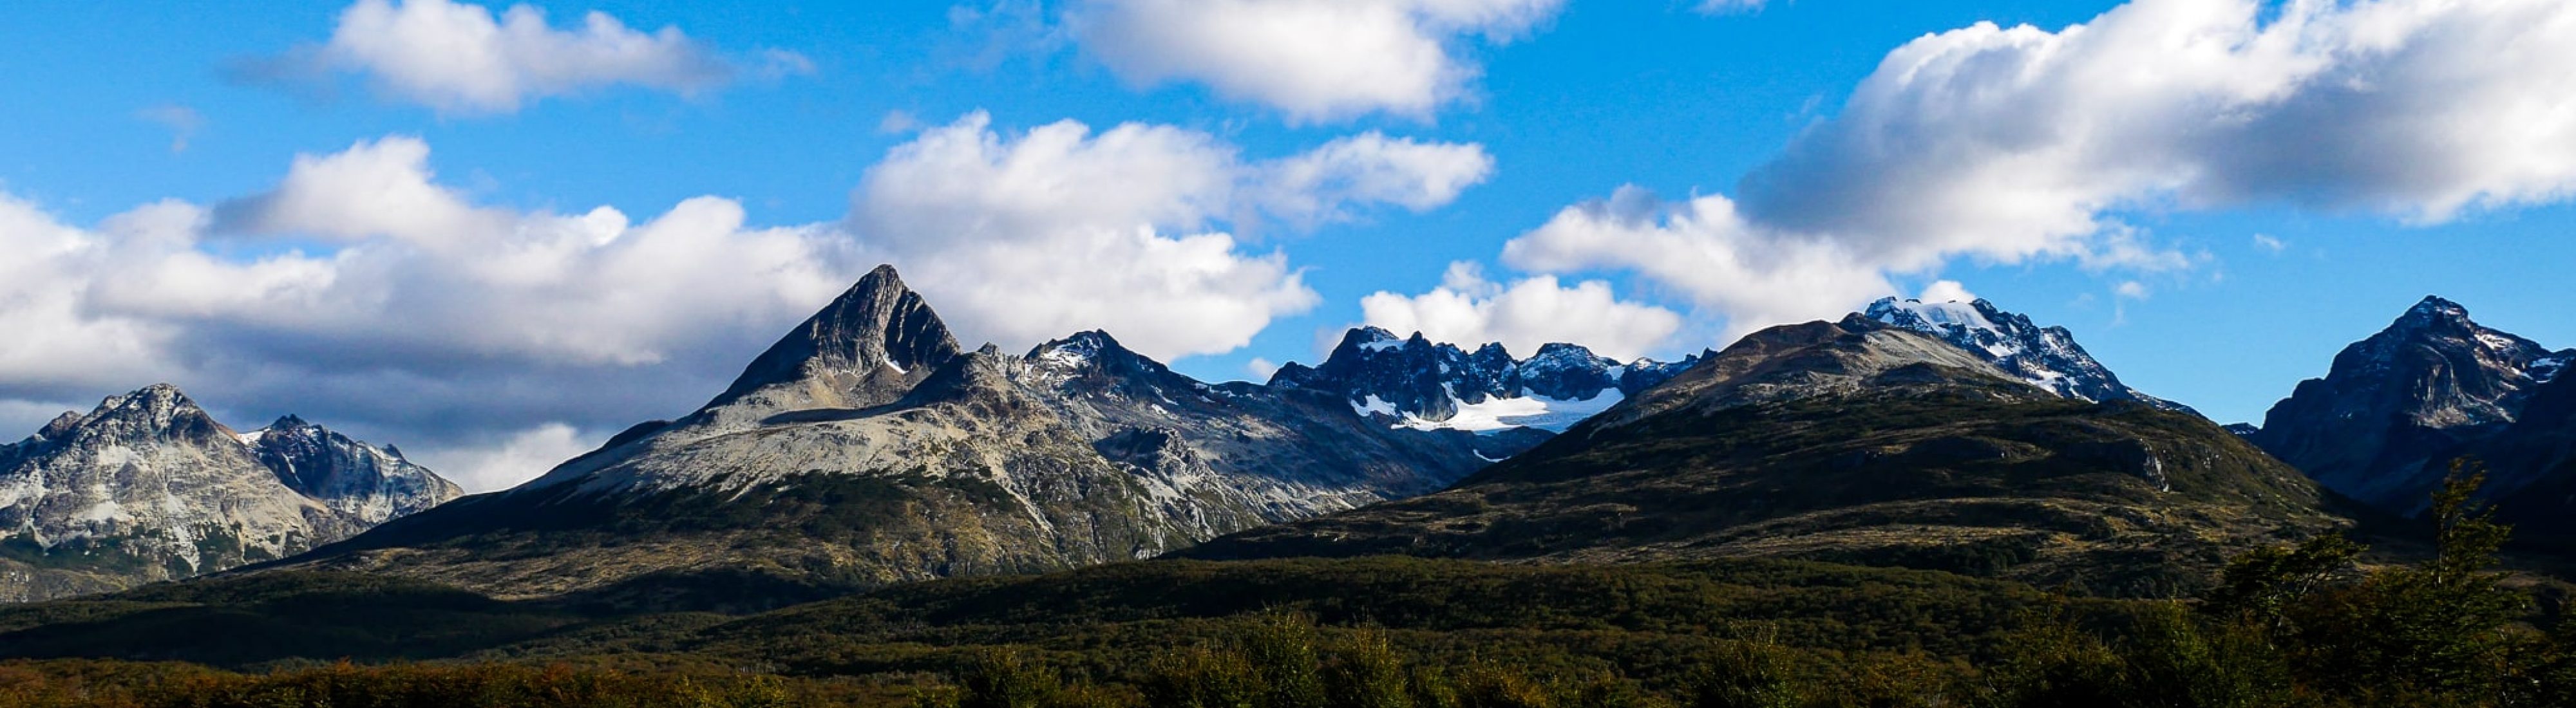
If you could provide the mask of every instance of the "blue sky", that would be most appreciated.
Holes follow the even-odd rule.
[[[162,379],[178,383],[237,426],[291,411],[395,444],[490,487],[644,418],[684,414],[783,329],[877,260],[893,260],[968,337],[1023,347],[1047,336],[1103,326],[1203,379],[1251,378],[1261,362],[1316,359],[1318,343],[1357,323],[1425,326],[1461,339],[1574,340],[1618,353],[1678,357],[1768,323],[1821,316],[1946,280],[2044,323],[2061,324],[2134,386],[2230,421],[2250,419],[2427,293],[2463,301],[2480,321],[2558,347],[2576,346],[2576,320],[2563,313],[2576,158],[2569,11],[2548,2],[2252,4],[2251,0],[1772,2],[1756,8],[1573,0],[1372,0],[1318,34],[1290,23],[1317,0],[795,3],[539,2],[545,27],[489,66],[365,33],[456,29],[359,27],[361,11],[510,23],[502,5],[366,2],[100,4],[41,0],[0,5],[0,197],[0,243],[57,254],[0,270],[0,322],[25,334],[0,347],[0,422],[30,430],[57,411]],[[591,11],[616,21],[627,55],[587,56],[581,26]],[[536,247],[525,234],[581,231],[604,206],[625,226]],[[1374,28],[1433,51],[1399,57],[1345,36]],[[646,240],[657,222],[675,245],[620,255],[601,243]],[[1674,221],[1723,204],[1744,224]],[[1895,52],[1947,73],[1892,73]],[[1324,48],[1309,54],[1251,52],[1246,45]]]

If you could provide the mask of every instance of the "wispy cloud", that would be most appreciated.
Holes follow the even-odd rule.
[[[170,150],[173,154],[185,152],[195,134],[205,126],[206,120],[199,112],[188,106],[176,104],[164,104],[143,109],[136,113],[137,118],[159,125],[169,130],[172,135]]]

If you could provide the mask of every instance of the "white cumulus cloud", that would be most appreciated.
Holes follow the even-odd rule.
[[[1373,134],[1334,141],[1307,153],[1269,161],[1244,160],[1234,147],[1208,134],[1169,126],[1124,124],[1096,133],[1081,123],[1064,121],[1005,136],[981,112],[923,133],[870,171],[854,196],[853,225],[866,243],[899,266],[954,325],[969,335],[1020,348],[1082,329],[1105,328],[1137,351],[1163,359],[1243,347],[1275,317],[1305,311],[1319,302],[1281,253],[1252,251],[1218,224],[1242,225],[1261,212],[1299,220],[1336,217],[1373,204],[1425,210],[1445,203],[1490,172],[1492,162],[1478,145],[1422,144]]]
[[[572,426],[561,423],[547,423],[489,440],[481,445],[446,446],[404,450],[406,458],[431,469],[462,487],[470,494],[506,489],[535,478],[562,462],[595,449],[606,440],[606,435],[587,435]]]
[[[1564,0],[1080,0],[1065,12],[1065,26],[1080,45],[1125,79],[1141,84],[1186,81],[1203,82],[1223,96],[1266,104],[1301,122],[1332,121],[1376,112],[1425,119],[1443,105],[1466,97],[1481,68],[1463,53],[1468,41],[1506,42],[1553,18],[1562,8]]]
[[[1494,171],[1494,159],[1477,144],[1422,143],[1409,138],[1390,138],[1374,131],[1338,139],[1305,153],[1270,164],[1260,196],[1264,209],[1284,218],[1308,223],[1343,219],[1349,205],[1376,203],[1395,204],[1414,211],[1425,211],[1448,204],[1469,187],[1489,179]]]
[[[1369,205],[1413,209],[1437,207],[1490,169],[1481,149],[1363,135],[1278,159],[1244,159],[1235,147],[1206,133],[1137,123],[1098,132],[1070,121],[1004,134],[977,113],[896,147],[856,187],[849,217],[826,223],[758,227],[735,200],[701,195],[637,217],[609,205],[565,213],[484,204],[438,178],[427,142],[399,134],[294,158],[272,188],[208,206],[174,200],[145,204],[87,226],[70,224],[34,203],[0,192],[0,301],[0,422],[48,417],[46,410],[164,381],[178,384],[224,420],[254,422],[293,412],[373,441],[397,444],[481,489],[535,472],[537,458],[570,454],[601,432],[694,409],[788,327],[826,303],[877,262],[897,263],[969,343],[991,340],[1018,347],[1085,329],[1107,328],[1145,353],[1164,358],[1237,349],[1277,316],[1311,307],[1317,298],[1281,252],[1250,247],[1225,230],[1263,221],[1361,218]]]
[[[1955,252],[2006,260],[2066,253],[2105,229],[2105,211],[2163,203],[2198,209],[2267,201],[2328,210],[2369,210],[2417,221],[2447,221],[2465,208],[2558,200],[2576,186],[2576,71],[2576,6],[2556,0],[2287,2],[2270,17],[2256,0],[2138,0],[2059,32],[1984,24],[1918,39],[1890,53],[1836,117],[1801,137],[1784,155],[1745,180],[1745,211],[1777,229],[1826,234],[1898,253],[1890,263],[1916,266]]]
[[[178,384],[228,420],[255,421],[291,411],[363,434],[399,432],[393,443],[432,441],[487,426],[526,426],[572,418],[594,427],[624,425],[630,417],[687,410],[783,328],[827,301],[864,270],[844,238],[823,227],[751,228],[738,204],[713,197],[691,198],[640,224],[608,206],[572,215],[481,207],[433,180],[425,144],[393,136],[330,154],[301,156],[273,190],[210,208],[171,200],[137,207],[87,228],[70,226],[26,201],[0,195],[0,247],[20,256],[0,262],[0,326],[17,335],[0,339],[0,400],[88,400],[162,381]]]
[[[1618,299],[1606,281],[1585,281],[1566,286],[1553,276],[1541,275],[1506,284],[1490,282],[1472,262],[1452,263],[1440,288],[1414,296],[1381,291],[1362,299],[1364,323],[1399,333],[1419,332],[1430,339],[1472,348],[1488,342],[1500,342],[1516,356],[1529,356],[1543,344],[1563,342],[1583,345],[1604,356],[1624,360],[1642,356],[1669,340],[1682,324],[1680,315],[1660,307]]]
[[[689,95],[721,87],[747,73],[775,75],[811,72],[811,62],[792,52],[765,50],[752,60],[727,59],[671,26],[652,32],[638,31],[602,11],[586,13],[577,26],[556,29],[538,7],[517,4],[497,15],[480,5],[442,0],[360,0],[343,11],[327,44],[289,60],[310,63],[306,70],[362,72],[383,94],[457,114],[514,112],[529,100],[625,85]]]
[[[2557,202],[2576,192],[2576,70],[2576,5],[2556,0],[2374,0],[2368,1],[2134,0],[2085,23],[2055,31],[1983,23],[1914,40],[1890,52],[1832,118],[1815,125],[1740,183],[1736,197],[1700,196],[1676,205],[1654,201],[1633,190],[1569,209],[1506,247],[1504,263],[1528,271],[1625,268],[1675,288],[1728,319],[1732,331],[1832,314],[1888,291],[1888,276],[1928,273],[1960,260],[1997,264],[2063,260],[2093,271],[2159,272],[2195,268],[2209,256],[2165,243],[2123,221],[2123,213],[2280,205],[2320,212],[2374,214],[2419,224],[2451,220],[2466,210]]]
[[[1928,303],[1966,303],[1975,301],[1979,298],[1961,283],[1954,280],[1938,280],[1927,286],[1915,299]]]
[[[1559,272],[1610,269],[1631,271],[1668,286],[1704,308],[1727,316],[1727,328],[1733,335],[1771,324],[1835,317],[1866,301],[1895,291],[1881,266],[1869,256],[1835,240],[1807,238],[1767,230],[1746,220],[1731,201],[1721,196],[1702,196],[1683,202],[1667,202],[1640,188],[1625,187],[1608,199],[1567,207],[1542,226],[1505,244],[1504,263],[1528,272]]]

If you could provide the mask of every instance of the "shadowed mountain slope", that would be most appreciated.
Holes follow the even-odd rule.
[[[1957,570],[2125,594],[2162,595],[2197,586],[2229,550],[2336,527],[2308,480],[2205,419],[2136,402],[2090,403],[2041,390],[1972,353],[1924,334],[1856,317],[1765,329],[1533,450],[1435,494],[1227,536],[1186,552],[1194,558],[1239,558],[1386,554],[1544,562],[1630,562],[1717,557],[1778,557]]]

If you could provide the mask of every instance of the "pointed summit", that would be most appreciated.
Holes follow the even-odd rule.
[[[1023,357],[1030,365],[1061,374],[1094,368],[1121,375],[1140,373],[1157,374],[1168,371],[1163,365],[1126,348],[1107,332],[1100,330],[1090,330],[1036,346]]]
[[[2464,306],[2436,295],[2428,295],[2411,308],[2401,321],[2423,321],[2434,320],[2467,321],[2468,313]]]
[[[125,394],[106,397],[96,409],[62,431],[65,437],[85,436],[94,439],[126,440],[139,442],[152,440],[199,441],[230,438],[230,431],[217,422],[176,386],[166,383],[159,383]]]
[[[408,461],[390,446],[375,446],[290,414],[279,417],[269,427],[238,436],[241,442],[288,487],[364,524],[373,525],[430,508],[462,495],[462,488],[429,470]]]
[[[2552,352],[2531,340],[2477,324],[2461,304],[2430,295],[2416,303],[2384,329],[2340,351],[2324,378],[2306,380],[2268,412],[2262,428],[2249,439],[2338,492],[2388,511],[2408,513],[2418,510],[2441,479],[2450,452],[2486,439],[2515,422],[2539,385],[2555,379],[2576,351]]]
[[[926,301],[905,286],[892,266],[881,265],[866,275],[832,303],[796,327],[756,359],[728,389],[708,404],[710,410],[757,397],[807,407],[866,407],[895,401],[934,369],[963,351],[953,336]]]

